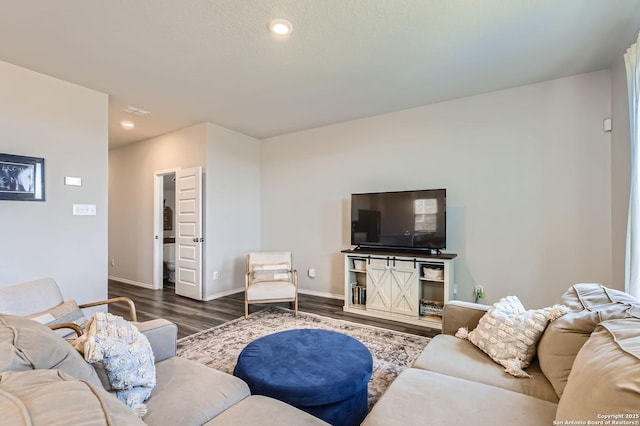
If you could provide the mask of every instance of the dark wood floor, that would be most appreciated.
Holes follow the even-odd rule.
[[[115,281],[109,279],[109,297],[126,296],[132,299],[135,303],[139,322],[157,318],[164,318],[178,325],[178,334],[179,338],[219,325],[244,315],[244,296],[242,292],[205,302],[191,299],[176,295],[173,286],[169,286],[162,290],[152,290]],[[299,310],[304,312],[381,327],[413,334],[432,337],[440,332],[438,330],[391,321],[376,319],[342,312],[342,300],[299,294]],[[111,304],[108,312],[126,317],[128,311],[127,305]],[[250,313],[261,309],[260,305],[250,305]],[[288,303],[264,305],[271,306],[276,305],[288,307]]]

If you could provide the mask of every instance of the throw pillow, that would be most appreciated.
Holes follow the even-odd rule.
[[[253,274],[253,282],[280,281],[290,281],[289,272],[289,267],[288,263],[281,263],[277,264],[251,264],[251,270]]]
[[[615,302],[596,306],[591,306],[579,312],[570,312],[549,325],[540,340],[537,349],[538,360],[542,371],[551,383],[559,397],[562,397],[566,385],[576,357],[579,351],[589,338],[599,323],[613,319],[620,319],[632,317],[633,306],[628,304]]]
[[[81,380],[87,381],[96,386],[102,385],[94,369],[77,352],[70,344],[47,327],[28,318],[0,314],[0,371],[20,371],[36,369],[58,369]]]
[[[526,310],[518,298],[514,296],[508,296],[495,303],[480,320],[477,328],[470,332],[463,327],[456,333],[457,337],[466,338],[472,343],[488,355],[496,362],[504,367],[506,372],[516,377],[532,377],[523,370],[528,367],[535,355],[537,343],[548,323],[569,312],[567,307],[560,305],[534,310]]]
[[[46,311],[41,312],[28,316],[28,318],[38,322],[47,326],[65,323],[73,323],[84,329],[87,320],[82,311],[78,306],[74,299],[69,300]],[[56,333],[66,338],[66,337],[75,336],[75,332],[70,329],[57,329]]]

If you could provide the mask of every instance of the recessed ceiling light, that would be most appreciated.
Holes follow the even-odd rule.
[[[135,123],[131,122],[132,121],[124,120],[126,121],[121,121],[121,125],[124,129],[129,130],[133,129],[135,127]]]
[[[292,30],[292,24],[288,21],[284,19],[273,19],[269,24],[269,29],[274,35],[281,36],[289,35]]]

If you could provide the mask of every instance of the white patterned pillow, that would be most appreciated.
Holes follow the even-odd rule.
[[[534,310],[526,310],[516,296],[509,296],[501,299],[481,318],[476,329],[470,332],[465,328],[459,329],[455,336],[462,338],[466,338],[492,358],[496,362],[505,367],[506,372],[517,377],[532,377],[522,369],[529,366],[536,352],[536,345],[549,322],[555,320],[570,311],[568,307],[560,305]]]

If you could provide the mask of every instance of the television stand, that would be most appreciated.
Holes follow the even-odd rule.
[[[442,329],[442,309],[445,303],[454,298],[453,263],[456,254],[437,254],[425,253],[424,249],[419,252],[380,247],[359,247],[343,250],[345,283],[344,304],[343,311],[351,313],[392,320],[426,327]]]
[[[342,253],[380,254],[391,255],[424,257],[429,258],[434,257],[448,259],[454,259],[458,254],[450,254],[444,253],[439,249],[404,248],[380,246],[364,246],[358,245],[351,249],[342,250]]]

